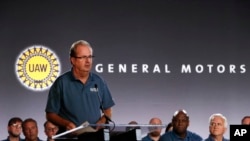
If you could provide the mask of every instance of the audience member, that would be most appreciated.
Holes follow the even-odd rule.
[[[25,141],[41,141],[38,136],[38,128],[36,120],[32,119],[33,118],[29,118],[25,120],[24,120],[22,124],[23,132],[23,133],[25,137]]]
[[[57,126],[51,122],[50,121],[46,121],[44,124],[44,131],[47,137],[47,141],[54,141],[52,138],[52,136],[56,135],[56,134],[58,131],[58,126]]]
[[[162,127],[157,127],[157,126],[155,127],[149,127],[149,133],[141,140],[144,141],[159,141],[161,134]],[[158,118],[154,117],[156,118],[152,118],[149,122],[150,125],[162,125],[162,121]]]
[[[48,120],[59,126],[60,133],[80,126],[83,122],[87,121],[91,124],[103,124],[111,118],[112,112],[111,107],[115,104],[112,98],[111,94],[107,85],[105,81],[99,76],[91,71],[93,60],[93,50],[89,43],[83,40],[74,42],[70,49],[70,62],[72,66],[71,70],[58,77],[50,89],[49,92],[46,108],[46,116]],[[104,127],[98,126],[97,130]],[[101,112],[105,113],[102,116]]]
[[[139,129],[141,127],[135,126],[128,126],[127,128],[126,126],[126,131],[129,131],[135,129]],[[135,121],[131,121],[127,124],[130,125],[137,125],[139,124]]]
[[[165,130],[165,132],[167,132],[172,131],[173,127],[172,122],[169,122]]]
[[[241,119],[241,124],[244,125],[250,125],[250,116],[246,116],[244,117],[243,117],[242,121]]]
[[[224,138],[224,134],[227,129],[227,125],[228,125],[226,117],[219,113],[215,113],[217,114],[212,114],[209,119],[209,130],[210,134],[208,138],[204,140],[207,141],[229,141],[229,140]]]
[[[172,119],[173,129],[172,131],[166,132],[162,135],[160,141],[175,141],[179,140],[188,141],[202,141],[202,140],[201,136],[200,136],[195,133],[188,131],[187,129],[189,125],[189,117],[186,111],[184,110],[179,110],[175,112]]]
[[[20,136],[22,132],[22,119],[18,117],[14,117],[9,120],[7,128],[8,132],[9,135],[8,135],[7,139],[1,141],[23,141]]]

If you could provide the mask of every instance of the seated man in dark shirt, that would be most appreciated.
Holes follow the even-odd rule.
[[[160,141],[202,141],[202,140],[201,136],[200,136],[195,133],[188,131],[187,129],[189,125],[189,116],[188,116],[186,111],[184,110],[179,110],[175,112],[172,119],[173,129],[172,131],[167,132],[161,136]]]

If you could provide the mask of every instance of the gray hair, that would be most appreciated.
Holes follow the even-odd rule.
[[[83,40],[79,40],[75,42],[74,42],[71,46],[69,54],[70,54],[70,57],[76,57],[76,54],[75,49],[78,48],[76,47],[80,45],[87,46],[90,48],[92,54],[93,54],[93,50],[91,46],[87,41]]]
[[[216,114],[212,114],[209,119],[209,124],[210,124],[212,120],[216,117],[221,117],[223,119],[224,123],[224,127],[227,128],[228,124],[227,119],[225,116],[220,113],[214,113]]]

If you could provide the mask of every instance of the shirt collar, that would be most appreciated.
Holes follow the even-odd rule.
[[[93,75],[92,71],[91,73],[90,71],[89,76],[87,82],[92,81],[94,80]],[[73,69],[72,67],[70,73],[71,71],[70,75],[71,74],[70,76],[72,80],[78,80],[73,74]]]
[[[174,137],[178,138],[179,139],[184,139],[184,140],[190,137],[190,132],[186,131],[186,137],[184,138],[182,138],[173,131],[170,131],[173,133]]]

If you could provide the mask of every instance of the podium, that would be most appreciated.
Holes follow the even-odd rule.
[[[115,130],[110,130],[110,141],[141,141],[143,137],[144,137],[150,132],[152,132],[161,128],[161,129],[166,127],[167,126],[166,124],[160,125],[141,124],[140,124],[117,124],[114,129]]]
[[[159,125],[139,124],[135,125],[127,124],[102,124],[96,125],[98,124],[94,124],[82,123],[84,124],[76,128],[57,135],[52,137],[54,139],[58,141],[141,141],[144,136],[146,136],[149,131],[149,129],[164,128],[167,126],[165,125]],[[65,135],[70,135],[70,133],[77,133],[77,135],[71,138],[65,137]],[[103,128],[97,131],[95,129],[96,126],[102,126]]]
[[[140,141],[142,139],[141,136],[141,129],[131,129],[133,130],[125,131],[116,131],[110,132],[110,141]]]
[[[87,132],[77,136],[78,140],[79,141],[108,141],[110,140],[109,135],[110,137],[109,132],[109,130],[107,129],[101,129],[95,132]]]

